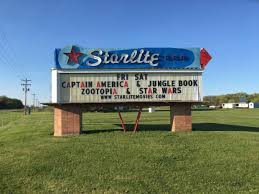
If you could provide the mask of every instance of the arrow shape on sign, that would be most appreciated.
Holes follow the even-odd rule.
[[[202,48],[200,52],[200,62],[202,69],[204,69],[208,63],[212,58],[208,52],[203,48]]]

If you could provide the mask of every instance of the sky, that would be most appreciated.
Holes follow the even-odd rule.
[[[28,95],[30,104],[32,101],[32,93],[35,93],[40,102],[49,102],[51,95],[51,69],[54,65],[54,48],[62,48],[68,45],[75,44],[88,48],[117,48],[162,47],[182,48],[203,47],[210,53],[213,58],[207,66],[203,75],[203,95],[214,95],[239,92],[259,93],[259,0],[148,0],[72,0],[22,0],[0,0],[0,65],[1,69],[0,80],[0,95],[5,95],[14,98],[23,99],[23,93],[21,85],[21,79],[27,78],[31,80],[31,86]]]

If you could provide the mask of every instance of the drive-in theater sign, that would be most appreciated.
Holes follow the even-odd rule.
[[[176,48],[153,48],[119,49],[85,48],[75,45],[55,50],[55,59],[56,67],[52,69],[52,102],[49,104],[54,106],[54,135],[59,136],[73,134],[80,134],[82,125],[82,113],[88,106],[110,106],[110,107],[127,105],[128,106],[136,106],[140,108],[136,121],[134,131],[136,131],[140,117],[142,107],[151,106],[170,106],[171,131],[192,131],[191,105],[202,102],[202,74],[205,67],[211,58],[205,49],[197,48],[182,49]],[[119,111],[119,116],[124,131],[126,130],[123,120]]]

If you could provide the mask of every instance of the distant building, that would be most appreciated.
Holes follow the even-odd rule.
[[[218,109],[222,107],[223,106],[210,105],[209,108],[212,109]]]
[[[235,106],[236,103],[223,103],[222,106],[222,108],[229,109],[235,108],[236,104]]]
[[[236,108],[249,108],[249,104],[245,102],[240,102],[239,104],[238,102]]]
[[[121,111],[125,110],[124,109],[124,107],[122,106],[116,106],[115,105],[114,110]]]
[[[249,104],[245,102],[240,102],[238,103],[224,103],[222,104],[222,108],[228,109],[239,108],[249,108]]]
[[[259,102],[250,102],[249,104],[249,108],[252,108],[250,109],[255,108],[259,108]]]
[[[148,110],[149,113],[151,113],[155,112],[155,107],[149,107]]]

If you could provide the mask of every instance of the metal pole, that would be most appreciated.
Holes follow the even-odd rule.
[[[35,98],[36,94],[35,93],[31,94],[33,95],[33,110],[35,110]]]
[[[125,124],[123,120],[120,112],[118,112],[119,117],[121,122],[122,127],[124,132],[126,132],[126,129]]]
[[[139,110],[135,123],[134,130],[132,131],[136,132],[138,128],[139,122],[141,115],[142,111],[142,107],[140,107]]]

